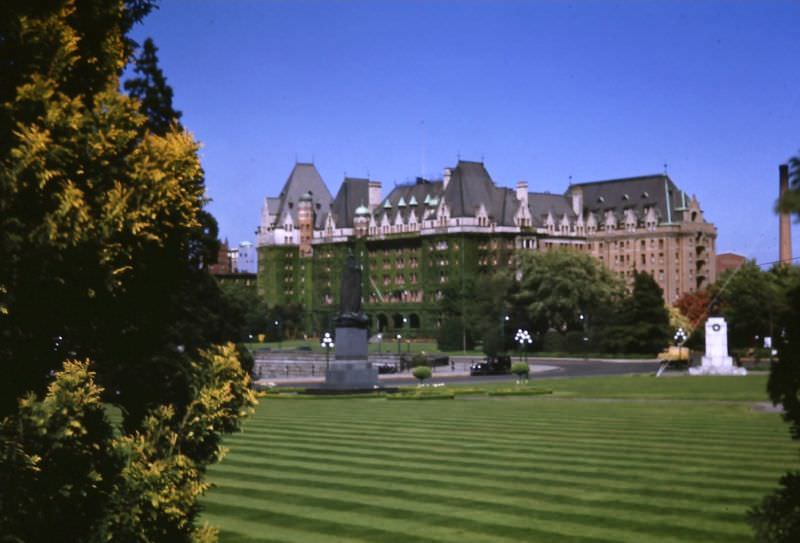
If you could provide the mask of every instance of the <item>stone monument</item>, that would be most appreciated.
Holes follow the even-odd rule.
[[[362,271],[353,254],[349,251],[342,275],[340,297],[339,312],[335,320],[336,331],[335,336],[335,354],[334,361],[326,371],[325,388],[341,390],[373,389],[378,383],[378,371],[368,360],[367,348],[368,342],[368,317],[362,312],[361,299]]]
[[[747,369],[734,366],[732,358],[728,355],[727,324],[724,318],[720,316],[710,316],[707,320],[705,326],[705,354],[702,358],[701,366],[688,369],[691,375],[747,375]],[[711,314],[716,313],[716,304],[713,304]]]

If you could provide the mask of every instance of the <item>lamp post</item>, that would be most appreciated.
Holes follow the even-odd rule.
[[[674,335],[674,339],[675,343],[678,348],[677,356],[679,361],[682,361],[682,347],[688,338],[688,337],[685,331],[681,326],[677,330]],[[688,357],[687,360],[688,363]]]
[[[674,340],[676,344],[680,348],[687,339],[687,335],[685,331],[682,327],[679,327],[674,336]]]
[[[321,347],[326,348],[326,372],[329,368],[329,357],[330,349],[335,346],[334,342],[329,332],[325,332],[323,337],[321,341]]]
[[[510,319],[510,316],[504,313],[501,317],[501,338],[502,350],[504,351],[506,347],[505,340],[505,330],[507,323]]]
[[[397,342],[397,348],[398,356],[401,352],[401,344],[402,336],[401,334],[397,334],[396,336]]]
[[[529,332],[526,330],[518,329],[515,335],[515,341],[519,343],[523,356],[525,356],[525,362],[527,362],[526,355],[525,346],[530,344],[533,342]]]
[[[283,348],[282,347],[282,338],[280,332],[279,323],[280,325],[279,320],[275,320],[274,323],[276,334],[278,337],[279,349]]]
[[[378,345],[378,352],[380,355],[381,351],[382,337],[382,333],[378,333],[377,335]]]

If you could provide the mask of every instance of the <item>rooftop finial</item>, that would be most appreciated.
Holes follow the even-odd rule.
[[[667,176],[668,174],[668,165],[666,162],[664,165],[664,175]]]

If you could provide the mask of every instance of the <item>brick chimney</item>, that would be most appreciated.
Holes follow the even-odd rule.
[[[516,197],[519,202],[523,205],[528,206],[528,185],[527,181],[522,180],[517,182],[516,189]]]
[[[382,199],[382,185],[381,181],[375,180],[369,180],[368,185],[368,207],[370,211],[374,211],[380,204]]]
[[[780,213],[779,226],[779,259],[781,263],[791,264],[792,258],[791,226],[789,213]],[[785,192],[788,191],[788,182],[789,178],[788,169],[788,165],[783,164],[779,166],[779,197],[782,197]]]

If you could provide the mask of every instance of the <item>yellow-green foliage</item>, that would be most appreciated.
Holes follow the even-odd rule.
[[[220,460],[224,453],[219,442],[222,434],[237,431],[241,419],[251,413],[256,402],[255,393],[250,386],[250,377],[241,370],[235,346],[230,343],[223,346],[213,346],[205,351],[201,351],[199,359],[192,364],[192,380],[194,391],[194,400],[190,403],[178,429],[181,437],[179,444],[181,450],[196,460],[206,464]]]
[[[76,9],[74,0],[66,0],[62,9],[42,10],[41,17],[19,16],[17,37],[29,48],[40,45],[39,57],[30,62],[30,73],[21,81],[13,98],[0,104],[10,122],[9,133],[0,133],[0,214],[14,220],[0,222],[11,245],[4,248],[13,252],[19,247],[44,247],[53,252],[90,243],[96,252],[96,264],[102,265],[109,287],[124,285],[120,277],[134,269],[136,250],[148,244],[162,244],[172,233],[199,227],[197,217],[205,202],[203,174],[197,154],[199,146],[189,133],[175,129],[161,137],[147,131],[147,119],[139,110],[139,102],[118,91],[118,74],[126,64],[122,36],[110,31],[105,41],[102,59],[92,58],[81,47],[81,40],[71,22]],[[92,93],[74,93],[69,81],[77,70],[101,63],[107,64],[108,74],[102,79],[104,86]],[[14,311],[4,298],[14,293],[13,275],[0,274],[0,312]],[[109,1],[97,10],[122,10],[122,2]],[[26,216],[16,213],[24,203]]]
[[[184,415],[179,418],[171,405],[163,405],[150,413],[139,430],[114,437],[101,400],[102,388],[95,383],[89,362],[67,361],[55,376],[45,397],[39,400],[30,394],[19,402],[18,413],[3,420],[3,436],[0,445],[0,488],[14,500],[0,499],[0,522],[5,534],[26,541],[50,541],[54,525],[64,540],[109,541],[214,541],[217,535],[211,527],[195,527],[199,498],[209,486],[204,480],[205,467],[222,457],[221,434],[238,430],[241,419],[251,412],[256,402],[247,374],[241,370],[234,344],[214,347],[202,353],[192,366],[195,395]]]

